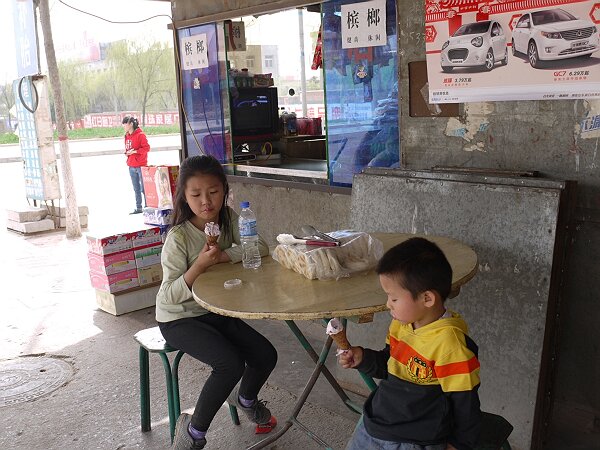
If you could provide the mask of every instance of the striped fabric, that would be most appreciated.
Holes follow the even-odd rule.
[[[476,348],[470,348],[472,342],[466,335],[467,331],[465,323],[457,313],[452,313],[453,317],[439,320],[413,331],[412,325],[406,325],[394,320],[390,325],[387,342],[390,346],[390,357],[388,361],[388,372],[392,375],[403,380],[422,385],[439,385],[444,392],[450,392],[469,391],[479,384],[479,371],[480,365],[476,355]]]

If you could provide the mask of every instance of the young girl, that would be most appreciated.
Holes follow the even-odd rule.
[[[217,315],[202,308],[192,297],[191,287],[196,278],[214,264],[241,261],[242,253],[238,228],[238,215],[226,205],[229,189],[227,180],[221,164],[212,156],[195,156],[184,160],[180,167],[174,207],[174,224],[167,236],[162,253],[163,280],[157,298],[156,316],[161,331],[168,344],[211,366],[212,372],[201,390],[193,415],[182,413],[177,422],[173,449],[202,449],[206,443],[206,433],[215,415],[241,378],[239,389],[235,395],[237,406],[256,424],[268,424],[272,414],[257,397],[259,391],[276,365],[277,352],[268,340],[240,319]],[[218,223],[221,231],[217,244],[209,248],[204,230],[208,222]],[[261,256],[269,254],[266,242],[259,237],[259,248]]]
[[[131,214],[137,214],[142,213],[142,193],[145,196],[143,184],[141,167],[147,165],[147,155],[150,150],[147,138],[139,126],[138,121],[134,116],[127,116],[123,118],[122,122],[125,133],[124,139],[125,147],[125,154],[127,157],[127,163],[135,195],[136,207]]]

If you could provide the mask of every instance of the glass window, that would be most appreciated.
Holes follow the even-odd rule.
[[[368,166],[383,167],[398,167],[400,151],[399,144],[396,12],[396,0],[386,0],[386,40],[383,46],[343,49],[342,45],[341,26],[341,5],[358,2],[347,0],[334,0],[322,4],[323,59],[324,63],[327,116],[327,134],[329,165],[329,180],[332,185],[351,186],[353,175]]]
[[[213,155],[222,162],[226,162],[225,147],[225,132],[222,103],[220,95],[220,83],[218,56],[218,41],[216,24],[208,24],[178,30],[178,38],[206,34],[208,57],[208,67],[200,69],[181,70],[181,78],[183,98],[182,106],[184,110],[183,118],[185,125],[185,136],[187,148],[187,156],[192,156],[204,153]]]
[[[264,66],[266,68],[273,68],[273,59],[274,61],[273,55],[267,55],[266,57],[265,55]]]

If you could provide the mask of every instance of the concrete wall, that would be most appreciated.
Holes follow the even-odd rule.
[[[578,197],[573,230],[573,243],[563,295],[564,314],[561,320],[561,343],[555,394],[555,410],[565,409],[574,414],[561,414],[566,417],[576,415],[579,423],[574,426],[582,434],[599,431],[600,403],[600,344],[600,306],[597,301],[600,281],[594,256],[600,248],[600,171],[596,160],[599,135],[594,132],[581,136],[579,123],[589,111],[593,115],[600,111],[600,100],[584,101],[534,101],[461,104],[462,114],[460,118],[412,118],[408,116],[408,62],[425,60],[424,29],[424,3],[410,0],[398,0],[399,32],[401,95],[401,143],[403,167],[414,169],[424,169],[439,165],[540,171],[544,176],[578,181]],[[468,130],[464,138],[452,136],[453,131],[462,128]],[[555,429],[568,425],[553,423]],[[481,123],[487,125],[484,131],[479,131]],[[579,364],[586,368],[578,371]]]
[[[588,133],[585,137],[580,134],[578,123],[589,112],[597,115],[600,111],[600,101],[540,101],[477,103],[461,105],[461,116],[457,118],[412,118],[408,116],[408,62],[425,60],[424,27],[424,3],[411,0],[398,0],[400,93],[401,97],[401,143],[403,168],[425,169],[438,165],[525,170],[539,170],[544,176],[576,180],[580,186],[573,235],[573,244],[563,297],[566,307],[561,323],[562,332],[561,351],[556,382],[555,409],[577,410],[578,423],[573,427],[574,435],[598,432],[600,412],[600,345],[600,307],[597,300],[600,283],[595,256],[600,248],[600,173],[597,160],[598,134]],[[236,201],[249,199],[258,215],[262,234],[273,236],[280,232],[294,230],[293,226],[302,223],[312,223],[325,229],[349,226],[350,199],[347,195],[236,183],[232,187]],[[185,13],[180,19],[194,17],[194,2],[187,1]],[[454,137],[454,130],[465,128],[464,137]],[[554,423],[556,429],[564,424]],[[574,417],[571,413],[562,417]]]
[[[328,231],[348,228],[350,211],[350,190],[315,187],[311,190],[298,189],[281,186],[277,183],[255,184],[244,182],[244,178],[236,177],[235,181],[230,182],[230,204],[238,211],[240,201],[250,201],[252,210],[256,213],[260,234],[265,237],[270,245],[276,245],[276,235],[283,233],[291,233],[301,235],[301,225],[312,225],[323,231]]]

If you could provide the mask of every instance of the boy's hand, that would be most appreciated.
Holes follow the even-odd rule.
[[[363,357],[363,351],[362,347],[354,347],[354,346],[339,355],[338,360],[340,365],[344,368],[354,368],[359,365],[362,361]]]
[[[446,449],[447,450],[458,450],[451,444],[447,444]]]

